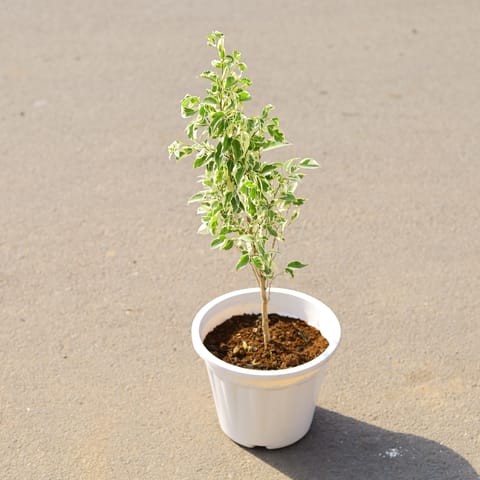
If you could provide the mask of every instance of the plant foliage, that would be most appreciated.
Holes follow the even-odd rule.
[[[304,176],[302,170],[319,167],[317,162],[309,158],[301,159],[295,158],[282,162],[269,163],[263,160],[262,154],[270,150],[288,145],[278,119],[272,115],[273,105],[266,105],[259,116],[248,117],[244,111],[244,103],[252,99],[248,89],[253,83],[245,76],[246,66],[237,50],[227,54],[224,45],[224,35],[220,32],[213,32],[208,38],[207,44],[217,50],[218,58],[212,61],[213,70],[206,70],[199,76],[209,82],[204,98],[186,94],[181,103],[181,115],[191,120],[186,129],[189,142],[175,141],[169,146],[169,154],[177,160],[194,154],[193,167],[203,169],[200,179],[202,186],[201,191],[191,197],[190,202],[198,202],[198,212],[201,217],[200,233],[210,233],[213,237],[210,247],[226,250],[238,248],[239,256],[236,266],[237,270],[250,265],[262,292],[262,303],[268,302],[266,292],[278,272],[275,260],[279,252],[279,243],[285,240],[285,228],[299,216],[299,208],[306,200],[296,195],[297,186]],[[296,270],[305,266],[301,261],[290,261],[282,271],[293,277]]]

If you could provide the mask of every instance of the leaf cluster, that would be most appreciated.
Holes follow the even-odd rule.
[[[285,239],[285,228],[298,217],[300,208],[306,200],[296,195],[297,184],[304,178],[303,169],[316,168],[319,164],[310,158],[301,159],[295,158],[282,162],[269,163],[263,160],[262,153],[288,144],[277,117],[272,115],[273,105],[266,105],[260,115],[249,117],[244,112],[244,104],[252,98],[248,89],[253,83],[245,76],[246,66],[237,50],[230,53],[225,52],[223,33],[215,32],[208,36],[208,45],[216,49],[218,56],[212,63],[212,69],[205,71],[199,76],[209,82],[204,97],[186,95],[181,102],[181,115],[191,120],[186,129],[189,142],[175,141],[169,147],[170,156],[178,160],[189,155],[194,155],[193,166],[197,168],[204,167],[200,179],[203,188],[189,200],[198,203],[198,212],[201,217],[200,233],[209,233],[214,237],[210,247],[228,250],[237,247],[240,256],[236,265],[237,270],[251,264],[258,281],[260,277],[271,281],[277,273],[275,258],[279,252],[278,244]],[[293,277],[295,270],[306,266],[298,260],[288,263],[284,271]]]

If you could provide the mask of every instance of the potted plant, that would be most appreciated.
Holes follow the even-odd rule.
[[[309,429],[326,363],[338,345],[341,333],[338,321],[334,313],[320,301],[304,293],[270,286],[275,277],[281,273],[291,276],[306,265],[296,259],[278,267],[279,245],[284,241],[285,229],[299,216],[299,209],[305,200],[296,195],[296,187],[305,175],[301,170],[317,168],[318,164],[312,158],[290,159],[284,162],[266,162],[262,155],[267,151],[288,145],[277,118],[271,115],[273,105],[265,106],[260,115],[249,117],[244,112],[244,103],[252,98],[247,89],[252,83],[244,74],[246,68],[237,49],[230,54],[225,51],[223,33],[214,31],[208,38],[208,45],[216,49],[219,58],[212,61],[213,70],[204,71],[200,77],[210,82],[204,97],[186,95],[181,102],[182,117],[192,119],[186,129],[189,142],[175,141],[169,146],[169,154],[177,160],[194,154],[193,167],[203,169],[200,178],[202,189],[189,200],[198,203],[198,212],[201,217],[200,233],[210,233],[213,237],[211,247],[225,250],[238,249],[239,255],[235,269],[251,268],[258,287],[228,293],[209,302],[197,314],[192,325],[192,339],[195,350],[206,363],[221,428],[228,436],[241,445],[279,448],[298,441]]]

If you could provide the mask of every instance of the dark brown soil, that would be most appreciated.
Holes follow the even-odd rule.
[[[234,365],[246,368],[264,370],[277,370],[297,366],[312,360],[326,350],[329,344],[319,331],[302,320],[274,314],[269,314],[271,339],[267,351],[264,347],[260,318],[259,314],[245,314],[231,317],[206,335],[204,344],[209,351],[222,360]]]

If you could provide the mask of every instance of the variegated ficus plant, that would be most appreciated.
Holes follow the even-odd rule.
[[[246,66],[237,50],[227,54],[224,45],[224,35],[217,31],[208,36],[208,45],[216,49],[219,57],[212,61],[213,70],[206,70],[199,76],[209,82],[205,97],[186,95],[181,102],[182,117],[191,119],[186,131],[189,142],[175,141],[169,146],[169,155],[177,160],[190,155],[194,155],[193,167],[203,169],[200,178],[202,190],[191,197],[190,202],[198,202],[198,214],[202,217],[199,232],[213,235],[211,247],[226,250],[235,248],[240,252],[236,270],[250,266],[260,289],[261,301],[261,323],[265,348],[270,340],[268,313],[269,289],[274,278],[280,273],[285,273],[293,277],[296,270],[306,266],[301,261],[292,261],[280,270],[275,261],[279,253],[279,244],[284,240],[285,228],[299,216],[299,208],[306,200],[295,195],[296,187],[304,176],[302,169],[318,168],[317,162],[309,158],[295,158],[282,162],[267,162],[262,158],[265,152],[288,144],[279,125],[279,119],[271,115],[273,105],[265,106],[260,115],[249,117],[244,112],[244,104],[252,98],[247,89],[253,84],[244,74]]]

